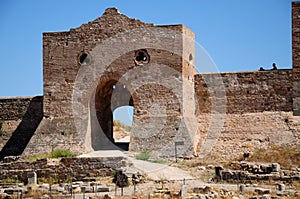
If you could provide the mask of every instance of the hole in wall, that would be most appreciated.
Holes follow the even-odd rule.
[[[136,57],[136,61],[141,62],[139,61],[143,61],[143,62],[148,60],[147,56],[142,52],[139,52],[137,56]]]
[[[192,61],[193,59],[193,55],[191,53],[189,56],[189,61]]]
[[[136,51],[135,54],[135,62],[137,65],[141,65],[149,63],[150,59],[150,57],[148,53],[147,54],[147,50],[143,49]]]
[[[85,65],[90,64],[91,60],[90,56],[86,53],[82,53],[79,58],[79,62],[81,65]]]

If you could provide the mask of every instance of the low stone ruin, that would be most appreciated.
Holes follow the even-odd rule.
[[[50,177],[58,179],[61,181],[64,181],[71,177],[75,181],[86,181],[87,177],[88,179],[95,178],[101,176],[111,176],[113,170],[117,170],[119,168],[126,167],[130,165],[129,161],[123,157],[101,157],[97,158],[71,158],[49,159],[39,159],[33,162],[24,161],[20,161],[0,164],[0,180],[11,178],[13,178],[23,182],[28,183],[28,174],[34,172],[41,178],[50,178]]]
[[[241,169],[237,170],[226,170],[222,167],[221,166],[215,167],[215,180],[217,181],[236,182],[240,182],[263,181],[270,181],[268,180],[280,181],[291,182],[300,180],[300,171],[298,170],[291,171],[287,170],[283,170],[280,168],[280,164],[276,163],[266,164],[258,163],[244,162],[240,162],[238,166]]]

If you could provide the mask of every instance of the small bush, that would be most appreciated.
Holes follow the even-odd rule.
[[[49,158],[48,157],[48,155],[44,154],[40,154],[32,156],[26,158],[26,161],[30,162],[34,162],[38,160],[39,159]]]
[[[70,150],[62,149],[56,149],[52,151],[49,157],[49,158],[53,158],[68,157],[74,157],[78,155],[74,153],[73,154]]]
[[[150,151],[144,150],[146,151],[143,151],[140,153],[136,155],[136,159],[141,160],[148,160],[150,157],[151,156]]]
[[[49,184],[54,184],[59,183],[59,179],[57,178],[50,177],[46,178],[44,177],[40,177],[42,178],[38,178],[38,184],[48,183]]]
[[[8,178],[1,180],[1,183],[4,184],[19,183],[21,183],[21,181],[15,178]]]

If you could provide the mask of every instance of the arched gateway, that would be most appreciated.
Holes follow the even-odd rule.
[[[79,151],[85,151],[119,149],[113,138],[113,111],[118,107],[128,105],[134,107],[133,120],[129,150],[138,152],[144,150],[149,150],[161,156],[174,156],[174,143],[179,141],[184,143],[178,150],[179,155],[187,156],[193,154],[194,150],[193,134],[197,132],[197,124],[195,115],[194,82],[195,69],[193,65],[194,49],[194,33],[182,25],[160,26],[144,23],[121,14],[114,8],[110,8],[98,19],[66,32],[43,33],[44,94],[44,118],[36,133],[35,137],[42,134],[44,138],[51,134],[57,134],[57,139],[48,140],[50,145],[62,146]],[[43,145],[43,141],[34,143],[39,146]]]

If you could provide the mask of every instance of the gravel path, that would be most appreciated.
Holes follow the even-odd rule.
[[[133,163],[133,166],[127,169],[129,173],[134,173],[139,172],[147,175],[148,178],[152,180],[178,180],[189,179],[193,179],[193,178],[188,172],[183,170],[176,167],[169,166],[165,164],[154,163],[147,161],[138,160],[132,157],[130,157],[130,153],[127,152],[125,153],[121,151],[117,150],[105,150],[101,151],[95,151],[88,154],[85,154],[78,157],[126,157],[130,160],[129,161]]]

